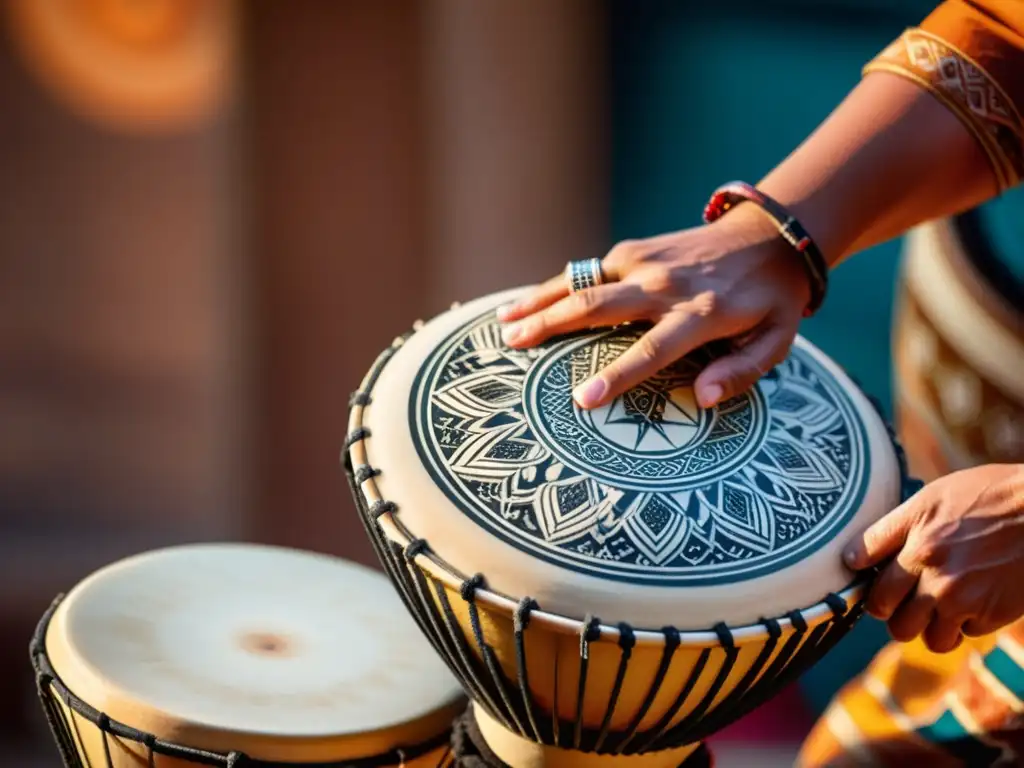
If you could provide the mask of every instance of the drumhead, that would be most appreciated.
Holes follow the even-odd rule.
[[[327,556],[274,547],[239,544],[200,544],[153,551],[110,565],[81,582],[62,600],[49,625],[44,646],[55,672],[75,695],[114,719],[164,738],[179,737],[186,745],[214,748],[210,742],[224,742],[224,748],[246,751],[247,741],[230,739],[230,733],[287,739],[360,736],[434,717],[462,700],[462,690],[413,622],[385,576],[367,568]],[[442,732],[445,714],[422,738]]]
[[[868,399],[836,365],[805,339],[798,339],[789,358],[748,393],[708,411],[696,405],[692,387],[697,358],[682,361],[608,406],[589,413],[574,406],[572,387],[622,352],[636,337],[636,328],[606,329],[554,340],[535,350],[517,351],[503,346],[494,310],[519,292],[513,291],[478,299],[430,321],[404,342],[378,374],[360,421],[370,434],[364,441],[366,462],[378,471],[375,494],[397,505],[396,520],[441,559],[463,574],[483,574],[488,588],[512,598],[533,597],[544,610],[575,618],[593,614],[608,623],[624,621],[638,627],[708,628],[719,622],[739,626],[819,603],[827,593],[845,588],[854,577],[841,563],[842,546],[901,501],[901,471],[887,427]]]

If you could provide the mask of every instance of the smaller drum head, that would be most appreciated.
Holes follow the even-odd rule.
[[[833,361],[800,337],[788,357],[750,391],[708,410],[698,406],[691,386],[710,353],[699,350],[602,408],[586,412],[573,403],[571,390],[631,347],[642,331],[628,326],[560,337],[528,351],[505,347],[494,310],[518,292],[482,297],[429,321],[401,345],[376,376],[361,422],[368,433],[355,459],[381,472],[373,481],[380,497],[396,505],[393,520],[407,535],[425,540],[433,554],[462,574],[482,574],[489,589],[513,598],[532,597],[543,610],[578,619],[587,614],[641,628],[707,629],[722,621],[735,628],[812,606],[855,580],[841,563],[842,546],[901,501],[901,469],[885,423],[870,402]]]
[[[210,544],[169,548],[140,555],[106,567],[80,583],[61,602],[50,623],[44,645],[54,670],[72,693],[116,721],[186,746],[226,752],[236,749],[254,758],[292,762],[333,760],[379,754],[397,747],[423,742],[446,730],[462,700],[462,691],[409,616],[393,588],[381,573],[334,558],[281,548],[236,544]]]

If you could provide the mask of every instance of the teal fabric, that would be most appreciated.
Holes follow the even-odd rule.
[[[709,192],[721,182],[737,179],[755,182],[797,146],[859,80],[861,66],[908,26],[918,23],[936,4],[931,0],[740,2],[704,5],[648,0],[612,0],[611,13],[613,162],[612,229],[615,240],[646,236],[697,224]],[[860,254],[836,270],[824,309],[803,325],[801,332],[838,361],[890,409],[890,337],[891,305],[900,244],[893,242]],[[810,706],[819,712],[839,687],[862,668],[887,639],[880,623],[867,619],[800,683]]]

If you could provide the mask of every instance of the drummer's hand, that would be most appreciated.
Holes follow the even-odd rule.
[[[574,399],[583,408],[601,406],[702,345],[718,339],[739,337],[732,353],[713,362],[698,377],[694,385],[699,403],[706,408],[748,389],[787,356],[809,297],[809,283],[801,261],[780,236],[771,221],[751,205],[741,205],[713,224],[647,239],[619,243],[602,261],[608,283],[570,295],[562,275],[551,279],[517,302],[499,311],[506,344],[515,348],[531,347],[557,334],[633,321],[650,321],[654,325],[635,345],[598,374],[574,389]]]
[[[905,503],[870,527],[846,554],[847,565],[859,571],[894,557],[879,575],[868,596],[865,610],[876,618],[886,621],[894,639],[906,642],[922,635],[930,650],[941,653],[954,650],[965,636],[977,636],[991,633],[1024,615],[1024,465],[993,464],[956,472],[927,485]]]

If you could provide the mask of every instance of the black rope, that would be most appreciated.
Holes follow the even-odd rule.
[[[608,734],[609,727],[617,705],[633,649],[636,643],[636,637],[634,631],[627,623],[619,623],[617,627],[619,634],[620,660],[612,690],[599,733],[593,751],[600,751]]]
[[[478,573],[466,580],[460,586],[460,596],[468,603],[474,602],[476,590],[484,584],[484,578],[482,574]]]
[[[371,436],[372,434],[368,427],[358,427],[348,434],[345,440],[345,450],[348,451],[355,444]]]
[[[832,611],[834,619],[842,618],[848,611],[849,607],[846,600],[836,593],[829,593],[824,599],[824,601]]]
[[[658,693],[662,688],[668,670],[676,650],[681,643],[681,633],[673,627],[667,626],[661,630],[664,638],[660,662],[646,695],[627,729],[627,734],[614,751],[617,754],[627,754],[626,750],[629,744],[638,733],[640,724],[647,715]]]
[[[368,513],[375,519],[376,519],[387,513],[395,513],[398,508],[395,502],[379,499],[372,503],[368,509]]]
[[[500,712],[505,720],[514,724],[516,732],[524,732],[523,723],[512,701],[512,697],[499,661],[492,648],[486,641],[480,619],[479,610],[475,600],[475,591],[485,583],[482,574],[477,574],[460,584],[460,593],[467,606],[470,620],[472,635],[493,685],[497,690],[503,706]]]
[[[350,408],[355,406],[364,407],[370,405],[372,401],[370,394],[362,391],[356,391],[350,396],[349,401]]]
[[[377,522],[368,515],[366,500],[355,480],[351,466],[346,464],[345,475],[357,509],[357,516],[380,562],[391,581],[395,586],[401,600],[425,636],[433,642],[431,628],[426,620],[416,607],[418,604],[412,594],[407,571],[403,565],[395,559],[391,548],[382,537],[377,535]]]
[[[422,570],[403,558],[401,562],[401,571],[403,582],[407,582],[411,597],[416,604],[412,614],[417,617],[435,650],[445,661],[451,671],[460,681],[471,697],[475,699],[485,694],[477,678],[472,673],[474,667],[466,667],[463,654],[456,650],[457,646],[456,638],[446,626],[444,615],[439,615],[432,593],[438,594],[440,599],[446,599],[443,584],[434,584]],[[402,551],[398,544],[388,542],[388,548],[397,554]],[[382,534],[381,540],[388,541]]]
[[[692,734],[699,725],[731,674],[741,650],[736,646],[731,632],[725,623],[719,622],[713,629],[718,638],[720,648],[724,650],[725,658],[719,668],[711,685],[695,708],[665,734],[665,743],[680,746],[700,740]]]
[[[428,550],[428,544],[426,540],[417,538],[409,542],[405,548],[403,553],[406,560],[411,561],[416,557],[424,552]]]
[[[529,597],[524,597],[518,604],[513,615],[513,634],[517,671],[517,681],[520,694],[533,737],[538,742],[543,741],[538,725],[541,713],[530,691],[525,646],[525,632],[529,625],[532,611],[538,608],[537,602]]]
[[[740,704],[750,693],[776,649],[782,633],[781,627],[778,621],[774,619],[761,619],[760,623],[764,626],[768,639],[761,647],[756,657],[741,679],[723,700],[707,717],[705,724],[709,732],[714,732],[724,727],[723,718],[730,717],[731,711],[740,706]]]
[[[572,745],[574,749],[580,749],[583,724],[584,705],[589,667],[589,648],[590,644],[597,641],[601,634],[600,619],[588,614],[581,629],[580,636],[580,659],[579,676],[577,690],[576,711]]]
[[[511,721],[506,715],[506,710],[498,707],[491,693],[491,689],[482,683],[477,657],[470,650],[468,641],[450,603],[445,586],[439,581],[434,581],[436,598],[441,607],[442,620],[455,653],[455,657],[461,665],[462,672],[458,678],[465,684],[469,681],[474,686],[477,698],[494,714],[501,724],[510,730],[515,728]]]
[[[790,621],[797,633],[804,633],[808,630],[808,625],[801,611],[796,610],[788,613],[786,616]]]
[[[711,648],[703,648],[700,652],[698,658],[685,683],[668,709],[649,732],[640,736],[645,737],[641,747],[633,751],[638,752],[653,751],[658,748],[660,741],[668,730],[670,725],[695,687],[706,667],[711,653]]]
[[[357,485],[361,485],[367,480],[379,476],[381,471],[368,465],[360,465],[355,471],[353,475],[354,480]]]

